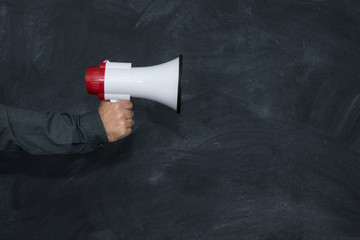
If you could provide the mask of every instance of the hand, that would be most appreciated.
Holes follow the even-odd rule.
[[[131,134],[132,132],[132,127],[134,124],[133,118],[134,114],[131,110],[133,106],[131,102],[123,100],[124,101],[117,102],[111,103],[113,102],[102,101],[98,107],[98,111],[102,120],[104,127],[108,137],[109,142],[113,142],[118,140]]]

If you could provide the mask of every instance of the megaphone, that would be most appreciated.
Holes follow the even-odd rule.
[[[113,62],[106,60],[102,62],[97,66],[88,67],[85,76],[85,81],[88,93],[98,95],[99,100],[110,100],[112,103],[120,100],[130,100],[130,97],[142,98],[152,100],[163,104],[171,108],[180,113],[181,101],[181,87],[182,65],[182,54],[178,58],[162,64],[145,67],[135,67],[133,68],[131,63]]]

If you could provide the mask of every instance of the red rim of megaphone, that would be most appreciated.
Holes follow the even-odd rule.
[[[88,67],[85,76],[85,80],[87,91],[90,94],[98,95],[99,100],[104,100],[104,85],[105,71],[107,60],[106,60],[102,62],[101,62],[98,67],[96,66]]]

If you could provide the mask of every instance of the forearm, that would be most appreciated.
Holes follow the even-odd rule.
[[[0,150],[12,150],[21,149],[32,154],[61,154],[84,153],[89,152],[97,148],[100,143],[107,143],[107,137],[99,115],[97,111],[79,115],[64,114],[52,112],[48,113],[41,113],[27,110],[1,106],[1,111],[2,115],[0,124],[1,128],[0,145]]]

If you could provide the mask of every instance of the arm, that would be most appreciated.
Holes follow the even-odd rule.
[[[0,150],[23,150],[32,154],[62,154],[85,153],[89,152],[110,141],[114,141],[130,134],[132,130],[123,131],[123,126],[127,129],[133,125],[133,120],[131,123],[127,118],[132,116],[126,115],[127,120],[119,121],[122,126],[118,127],[115,123],[110,121],[114,116],[109,117],[109,111],[116,117],[121,119],[125,118],[125,114],[118,114],[124,110],[118,107],[118,110],[114,109],[118,104],[108,106],[111,103],[101,103],[97,111],[95,111],[79,115],[52,112],[46,113],[42,113],[0,105]],[[130,122],[126,124],[122,124],[122,122]],[[109,134],[116,137],[111,138]],[[103,105],[107,106],[105,110]]]
[[[80,115],[74,115],[54,112],[42,113],[0,105],[0,111],[1,115],[0,124],[0,150],[17,150],[21,149],[32,154],[60,154],[83,153],[89,152],[98,147],[99,143],[108,143],[107,137],[99,115],[97,111],[95,111]]]

